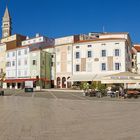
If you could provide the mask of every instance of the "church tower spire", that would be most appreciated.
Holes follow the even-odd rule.
[[[11,22],[12,24],[11,19],[7,5],[5,11],[2,22],[2,38],[3,38],[7,37],[11,35],[12,28],[11,27]]]

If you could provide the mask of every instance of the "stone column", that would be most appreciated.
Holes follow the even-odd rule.
[[[3,88],[6,89],[7,89],[7,83],[5,81],[3,84]]]
[[[15,85],[15,89],[18,89],[17,84],[16,82]]]
[[[12,89],[12,83],[10,83],[10,89]]]

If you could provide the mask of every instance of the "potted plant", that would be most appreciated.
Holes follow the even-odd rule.
[[[80,86],[80,87],[83,91],[83,96],[88,96],[89,84],[88,82],[82,82]]]

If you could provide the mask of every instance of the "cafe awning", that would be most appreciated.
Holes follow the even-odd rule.
[[[126,71],[128,72],[122,72],[115,74],[109,75],[102,78],[101,83],[107,83],[105,84],[110,83],[140,83],[140,75],[138,74],[133,73]]]
[[[72,82],[77,81],[101,81],[102,77],[106,76],[102,74],[94,74],[90,75],[86,74],[80,74],[78,75],[74,75],[69,78],[68,81],[74,81]]]

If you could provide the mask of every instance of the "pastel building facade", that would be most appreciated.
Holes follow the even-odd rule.
[[[55,64],[56,60],[56,57],[54,45],[53,46],[49,46],[43,49],[43,51],[47,52],[51,54],[51,88],[54,88],[55,86],[56,72],[56,62]]]
[[[6,60],[5,62],[6,56],[6,44],[4,43],[0,43],[0,74],[1,74],[6,72],[6,62],[5,64]]]
[[[21,47],[23,48],[19,48],[7,51],[6,54],[6,79],[4,84],[4,88],[15,88],[15,89],[24,87],[25,81],[33,81],[34,83],[34,87],[43,88],[50,88],[51,86],[51,54],[47,52],[40,50],[30,50],[30,48],[28,47]]]
[[[9,50],[6,52],[6,78],[5,82],[7,83],[3,84],[6,86],[3,88],[22,88],[24,85],[24,81],[29,79],[30,77],[30,73],[29,69],[30,71],[29,58],[29,48],[27,47],[23,47],[21,48],[20,48]]]
[[[71,83],[67,80],[73,75],[73,45],[76,40],[79,40],[79,36],[66,36],[68,37],[63,37],[55,39],[55,48],[56,60],[55,64],[56,62],[56,75],[55,84],[57,88],[69,88],[71,87]]]
[[[31,79],[36,79],[36,85],[39,89],[42,88],[51,88],[51,54],[47,52],[40,50],[32,50],[34,51],[30,51],[30,75]]]
[[[47,48],[48,46],[52,45],[54,41],[53,40],[43,36],[36,35],[36,37],[34,38],[29,39],[29,37],[25,38],[25,40],[23,41],[17,39],[17,35],[14,35],[14,36],[3,39],[2,41],[6,42],[6,51],[5,56],[6,72],[5,70],[6,75],[5,80],[3,86],[5,88],[23,88],[25,83],[25,81],[33,81],[34,83],[34,87],[43,88],[50,88],[51,86],[51,54],[47,52],[43,51],[43,48]]]
[[[73,74],[71,78],[70,77],[70,81],[74,82],[75,81],[89,81],[100,80],[104,76],[121,72],[130,71],[131,71],[131,51],[132,45],[131,40],[128,33],[118,33],[116,34],[100,34],[98,37],[91,40],[84,40],[73,44],[73,70]]]
[[[134,44],[132,50],[132,69],[134,73],[140,74],[140,44]]]

